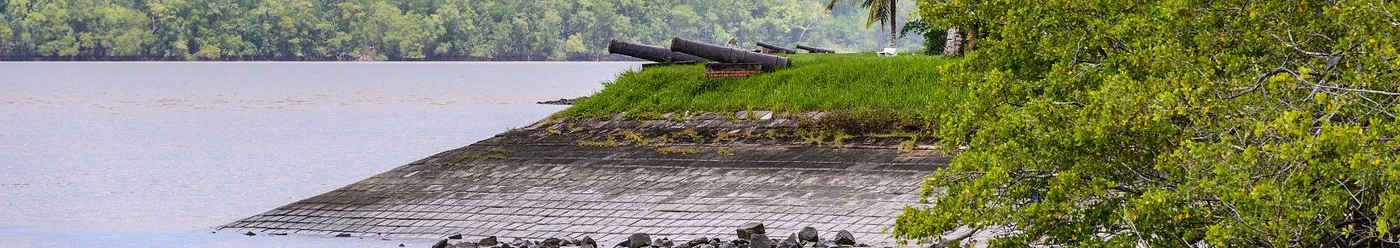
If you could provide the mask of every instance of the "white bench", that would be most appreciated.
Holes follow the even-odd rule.
[[[897,52],[896,48],[886,48],[882,51],[877,54],[881,57],[887,57],[896,56]]]

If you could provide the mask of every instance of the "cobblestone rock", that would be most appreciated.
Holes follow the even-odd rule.
[[[738,238],[744,240],[750,240],[753,234],[766,234],[765,228],[763,224],[759,222],[750,222],[742,225],[737,228],[736,232]]]
[[[798,239],[797,234],[792,234],[787,238],[778,244],[778,248],[801,248],[802,246],[799,240]]]
[[[748,238],[750,248],[775,248],[774,242],[763,233],[752,233],[749,239]]]
[[[818,242],[819,238],[817,230],[813,227],[808,226],[803,228],[797,235],[797,237],[800,241],[812,243],[810,242]]]
[[[633,248],[637,248],[646,247],[651,245],[651,241],[649,235],[641,233],[636,233],[629,236],[628,241],[626,247]]]
[[[857,245],[853,234],[846,230],[842,230],[838,232],[838,233],[834,241],[835,245],[841,245],[852,246]]]

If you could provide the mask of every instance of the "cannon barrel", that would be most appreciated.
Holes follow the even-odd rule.
[[[762,42],[757,42],[757,45],[764,48],[781,53],[790,54],[794,54],[797,52],[794,50],[775,45]]]
[[[727,63],[755,63],[760,64],[763,70],[770,71],[789,67],[790,63],[787,58],[776,56],[757,53],[697,42],[686,40],[678,37],[672,39],[670,50],[693,55],[716,62]]]
[[[633,43],[624,42],[615,40],[611,40],[608,47],[608,52],[614,54],[620,54],[645,60],[664,63],[671,62],[688,62],[703,61],[703,59],[693,55],[671,51],[670,49]]]
[[[821,48],[800,45],[795,46],[799,49],[805,50],[811,53],[832,53],[836,52],[834,50]]]

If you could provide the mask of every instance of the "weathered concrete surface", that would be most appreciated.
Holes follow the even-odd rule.
[[[736,226],[756,220],[765,224],[771,237],[785,237],[808,226],[815,227],[823,238],[832,238],[840,230],[850,230],[862,244],[887,244],[891,241],[884,232],[905,205],[918,201],[920,180],[948,162],[946,156],[925,150],[896,151],[901,139],[881,138],[857,138],[843,141],[844,148],[815,145],[814,138],[776,135],[791,132],[798,122],[784,119],[753,120],[736,123],[729,117],[707,116],[681,121],[630,121],[617,118],[605,121],[547,121],[457,149],[443,152],[344,187],[221,227],[242,232],[438,238],[457,233],[476,238],[488,236],[534,239],[592,236],[604,244],[613,244],[636,232],[671,238],[720,237],[733,240]]]

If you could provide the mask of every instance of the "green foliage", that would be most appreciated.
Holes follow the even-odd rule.
[[[914,33],[924,38],[924,49],[923,53],[926,55],[942,55],[945,47],[948,29],[935,27],[928,23],[922,20],[914,20],[901,27],[899,31],[899,36],[904,37],[910,33]]]
[[[548,0],[524,1],[446,0],[389,1],[385,0],[146,0],[81,1],[77,0],[3,0],[0,9],[0,58],[24,60],[34,59],[55,60],[387,60],[591,60],[615,58],[605,53],[606,42],[613,39],[661,45],[674,36],[718,43],[735,37],[748,46],[760,41],[791,46],[798,44],[833,48],[845,51],[873,50],[881,45],[883,33],[856,25],[867,14],[844,5],[827,14],[820,0],[765,0],[664,2],[624,0]],[[918,47],[918,39],[907,39],[903,46]]]
[[[602,91],[560,113],[568,117],[606,117],[616,113],[654,113],[717,112],[730,113],[756,109],[795,113],[810,111],[837,111],[857,117],[865,116],[898,117],[902,119],[927,120],[926,109],[941,109],[962,94],[959,89],[940,83],[936,67],[949,61],[941,57],[917,55],[903,55],[891,58],[881,58],[872,53],[856,54],[797,54],[790,57],[793,67],[769,73],[762,73],[743,79],[706,79],[702,65],[665,66],[623,73],[615,82],[606,83]],[[852,127],[851,133],[863,133],[867,123],[831,123],[832,126]]]
[[[925,205],[910,208],[897,220],[894,236],[912,239],[939,236],[958,227],[1014,229],[988,243],[1000,247],[1023,247],[1027,244],[1128,247],[1179,247],[1206,244],[1217,247],[1395,246],[1400,240],[1395,222],[1400,219],[1400,143],[1396,143],[1400,60],[1396,53],[1400,5],[1393,1],[956,1],[921,1],[921,17],[937,26],[980,26],[984,34],[976,51],[942,70],[945,81],[965,88],[966,98],[939,115],[941,136],[953,147],[965,146],[949,166],[925,181]]]

